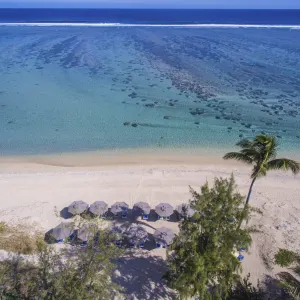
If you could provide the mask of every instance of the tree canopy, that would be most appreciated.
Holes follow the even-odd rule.
[[[168,259],[169,271],[166,276],[170,286],[178,291],[181,299],[197,296],[201,299],[211,299],[213,294],[216,299],[222,299],[227,296],[231,286],[235,280],[240,269],[241,265],[234,253],[242,247],[247,249],[251,243],[251,237],[248,229],[238,229],[238,221],[244,213],[246,218],[250,215],[250,207],[244,212],[242,205],[244,201],[244,197],[236,190],[236,185],[233,176],[229,179],[215,178],[214,185],[211,189],[207,183],[201,187],[201,194],[190,188],[191,196],[190,205],[196,212],[192,220],[184,220],[180,225],[180,231],[174,242],[168,252]]]

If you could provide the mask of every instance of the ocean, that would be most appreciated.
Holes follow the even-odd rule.
[[[239,139],[265,133],[277,136],[283,151],[299,154],[300,139],[300,10],[106,10],[0,9],[0,155],[40,154],[115,149],[212,149],[231,149]]]

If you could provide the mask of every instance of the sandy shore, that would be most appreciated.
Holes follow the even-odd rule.
[[[55,213],[55,208],[59,211],[75,200],[84,200],[90,204],[97,200],[104,200],[110,205],[117,201],[126,201],[130,206],[139,201],[146,201],[154,208],[159,202],[168,202],[175,207],[180,204],[189,200],[189,186],[197,189],[207,181],[212,182],[214,177],[218,176],[227,177],[233,172],[235,176],[240,192],[246,194],[250,183],[249,176],[250,168],[243,165],[222,160],[213,156],[180,155],[176,154],[172,155],[163,154],[159,156],[150,154],[138,155],[131,153],[123,156],[94,153],[79,154],[52,156],[18,157],[5,157],[0,159],[0,220],[10,222],[36,222],[45,232],[58,224],[62,221]],[[253,245],[249,252],[245,254],[245,260],[243,264],[244,273],[251,273],[253,281],[275,275],[279,269],[270,265],[269,270],[262,261],[271,263],[274,254],[279,247],[294,249],[300,249],[300,239],[298,234],[300,227],[300,191],[299,176],[295,177],[290,174],[273,172],[268,177],[259,180],[255,187],[251,201],[252,205],[258,207],[263,211],[263,215],[254,217],[250,223],[257,225],[261,232],[253,235]],[[141,251],[136,258],[141,261],[147,257],[157,260],[165,256],[164,250]],[[160,221],[151,223],[147,230],[152,234],[154,229],[163,225],[178,230],[177,223]],[[156,268],[154,272],[157,284],[163,289]],[[168,299],[167,294],[162,295],[151,299]],[[134,295],[133,288],[129,283],[129,288]],[[124,277],[120,270],[119,278]],[[149,276],[140,275],[146,280]],[[139,281],[141,288],[144,283]]]

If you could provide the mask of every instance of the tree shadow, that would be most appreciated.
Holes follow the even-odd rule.
[[[44,237],[44,241],[49,244],[55,244],[57,242],[54,237],[53,234],[53,229],[50,229],[50,230],[46,232]]]
[[[174,212],[170,217],[170,218],[169,222],[176,223],[177,223],[181,220],[180,219],[178,214]]]
[[[72,214],[68,212],[68,207],[63,208],[60,212],[60,216],[65,219],[69,219],[73,217],[73,216]]]
[[[158,220],[158,216],[154,209],[151,209],[150,213],[148,217],[148,222],[156,222]]]
[[[120,259],[116,262],[117,268],[113,277],[113,281],[123,287],[125,299],[163,299],[174,299],[176,293],[169,288],[168,288],[163,277],[167,270],[166,264],[162,258],[157,256],[150,256],[148,257],[125,257]]]
[[[135,223],[139,225],[143,225],[152,229],[153,229],[155,232],[156,228],[152,226],[146,221],[136,220]]]
[[[273,276],[266,275],[262,281],[262,283],[269,298],[269,299],[276,300],[280,300],[284,299],[287,300],[291,299],[290,297],[280,283],[281,282],[277,279],[272,277]]]

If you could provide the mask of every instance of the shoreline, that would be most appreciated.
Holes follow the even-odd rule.
[[[49,171],[55,168],[84,168],[92,169],[96,168],[100,169],[105,168],[107,169],[127,167],[172,166],[185,166],[189,167],[194,166],[210,166],[219,165],[223,167],[229,166],[248,167],[236,161],[227,161],[222,158],[225,153],[222,155],[220,150],[216,151],[188,149],[142,149],[138,150],[134,149],[127,149],[125,150],[97,151],[93,151],[53,154],[13,156],[0,156],[0,173],[13,172],[21,172],[25,170],[29,170],[38,172]]]
[[[250,170],[252,166],[233,160],[224,160],[223,155],[228,152],[238,150],[234,145],[231,150],[225,149],[206,149],[202,148],[184,149],[180,148],[168,149],[152,149],[148,148],[138,149],[127,149],[74,152],[68,152],[52,154],[22,155],[7,155],[0,156],[0,173],[11,172],[21,172],[29,169],[40,172],[47,171],[56,168],[87,168],[91,169],[96,168],[112,168],[154,166],[185,166],[189,167],[194,166],[205,166],[236,167]],[[298,157],[286,153],[287,157],[300,161],[300,156]],[[278,157],[286,156],[284,153]]]

